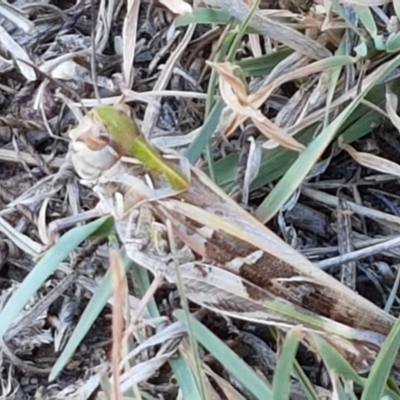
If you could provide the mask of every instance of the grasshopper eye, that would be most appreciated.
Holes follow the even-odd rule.
[[[110,144],[108,136],[102,135],[94,135],[89,132],[86,132],[80,139],[90,150],[94,151],[98,151],[103,149]]]

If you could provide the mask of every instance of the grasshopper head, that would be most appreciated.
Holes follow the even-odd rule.
[[[111,145],[108,131],[102,122],[95,118],[92,113],[87,113],[80,122],[78,126],[69,132],[69,136],[71,140],[70,145],[70,157],[77,174],[85,181],[97,181],[101,174],[110,168],[120,159],[120,155]]]

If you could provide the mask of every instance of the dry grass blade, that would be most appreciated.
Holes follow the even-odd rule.
[[[253,93],[248,94],[248,102],[252,104],[254,108],[258,108],[270,97],[274,90],[285,83],[293,80],[300,79],[331,68],[339,67],[354,63],[357,59],[347,56],[336,56],[326,59],[317,61],[299,68],[287,72],[279,73],[279,68],[277,67],[272,79],[269,78]],[[292,136],[316,121],[323,118],[326,110],[322,109],[312,113],[301,121],[287,129],[289,135]],[[223,131],[224,135],[228,136],[236,130],[241,123],[247,118],[233,114],[228,119],[224,126]],[[354,96],[355,88],[351,91],[344,94],[330,106],[335,107]],[[271,145],[267,142],[265,146]],[[284,69],[287,66],[283,65]]]
[[[262,16],[258,13],[255,13],[252,17],[248,25],[261,33],[261,34],[286,45],[290,48],[294,49],[300,53],[308,56],[313,59],[322,59],[330,56],[331,54],[324,46],[300,33],[286,25],[278,23],[266,17]],[[232,16],[242,22],[250,13],[250,8],[243,0],[205,0],[204,2],[208,5],[222,8]]]
[[[341,197],[337,211],[337,230],[338,242],[339,254],[344,255],[350,253],[353,249],[352,231],[351,218],[351,214],[345,200]],[[341,264],[341,282],[355,292],[356,288],[356,264],[353,262],[349,262]]]
[[[286,133],[283,129],[281,129],[264,116],[260,110],[251,102],[250,98],[242,81],[234,75],[234,66],[230,63],[216,63],[208,61],[207,63],[213,67],[219,73],[219,86],[222,98],[225,102],[232,110],[235,116],[243,120],[250,118],[259,130],[268,138],[273,140],[277,143],[289,149],[297,151],[302,151],[304,146]]]
[[[245,400],[245,399],[228,381],[222,378],[217,374],[210,368],[205,364],[204,363],[203,368],[207,375],[208,375],[214,379],[217,383],[219,387],[222,391],[226,397],[228,399]]]
[[[37,78],[36,74],[33,68],[24,63],[19,60],[24,60],[32,63],[31,59],[27,53],[9,34],[0,24],[0,42],[5,49],[11,54],[13,58],[16,62],[21,72],[28,81],[35,81]]]
[[[178,344],[175,344],[172,349],[173,350],[167,352],[165,348],[162,348],[155,357],[137,364],[123,374],[121,376],[121,392],[126,393],[132,386],[132,384],[138,384],[146,381],[153,376],[155,372],[161,368],[174,354],[176,350]]]
[[[22,234],[24,233],[19,232],[4,219],[0,217],[0,231],[7,237],[17,246],[23,251],[27,254],[31,255],[32,257],[36,257],[40,254],[42,250],[42,246],[33,240],[29,236]]]
[[[349,145],[339,141],[339,146],[344,150],[357,162],[364,167],[368,168],[385,173],[400,177],[400,165],[384,158],[371,154],[363,152],[359,152]]]
[[[123,396],[121,390],[119,382],[120,378],[119,363],[120,363],[122,348],[122,340],[124,325],[124,315],[126,292],[126,283],[123,263],[119,253],[111,248],[110,253],[110,266],[113,284],[113,303],[112,326],[112,335],[113,343],[112,347],[111,364],[113,380],[113,398],[116,400],[121,400]]]
[[[378,156],[358,151],[348,144],[343,142],[343,138],[339,136],[338,145],[344,150],[357,162],[362,166],[391,175],[400,176],[400,165],[394,162]],[[400,119],[396,112],[398,103],[397,96],[387,86],[386,95],[386,110],[394,126],[399,130],[400,128]]]
[[[375,221],[390,227],[398,232],[400,229],[400,217],[364,206],[358,204],[354,202],[347,201],[347,205],[348,205],[351,211]],[[306,196],[324,204],[337,208],[339,204],[339,199],[332,195],[305,186],[301,188],[301,193]]]
[[[185,50],[193,35],[196,27],[193,23],[187,30],[184,37],[180,42],[175,50],[171,54],[168,60],[157,81],[154,86],[154,90],[161,90],[165,89],[172,73],[173,69]],[[158,105],[162,97],[157,96],[148,106],[146,110],[142,126],[141,128],[145,135],[149,135],[156,123],[158,117],[159,109]]]
[[[391,121],[400,133],[400,117],[398,116],[396,111],[398,106],[398,99],[396,95],[391,91],[389,87],[387,87],[386,94],[386,109],[388,114]]]
[[[122,35],[123,41],[123,64],[122,69],[125,85],[129,88],[131,88],[133,82],[134,74],[133,67],[133,63],[135,55],[135,50],[137,31],[137,26],[139,13],[139,9],[141,0],[127,0],[127,12],[125,16]]]
[[[371,256],[382,252],[385,250],[394,249],[398,247],[400,243],[400,239],[398,237],[369,247],[365,247],[359,250],[329,259],[317,263],[317,266],[323,269],[326,269],[340,265],[344,263],[350,262]]]
[[[38,166],[38,160],[33,156],[29,153],[25,152],[21,152],[17,153],[14,150],[0,149],[0,161],[6,162],[17,163],[21,163],[21,161],[31,166]],[[57,169],[61,167],[65,162],[65,158],[60,156],[56,157],[45,155],[43,158],[47,165],[51,168]]]
[[[192,13],[192,7],[188,3],[183,0],[160,0],[160,3],[167,7],[170,11],[174,13],[179,15],[188,14]]]
[[[23,13],[15,7],[11,5],[6,2],[0,2],[0,15],[6,18],[14,24],[20,29],[29,34],[34,34],[36,29],[35,28],[35,24],[23,15]]]

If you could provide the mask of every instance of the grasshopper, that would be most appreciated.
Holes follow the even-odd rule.
[[[395,322],[395,318],[354,292],[320,269],[286,243],[235,202],[199,169],[190,165],[183,156],[160,151],[150,144],[131,117],[127,106],[97,106],[92,109],[70,133],[71,141],[69,155],[76,171],[84,184],[91,186],[99,199],[98,214],[112,214],[116,229],[129,257],[155,274],[163,274],[168,281],[176,282],[176,262],[183,283],[185,294],[191,301],[211,310],[233,317],[273,326],[286,330],[295,325],[302,325],[304,332],[304,343],[313,350],[312,335],[320,335],[339,350],[359,372],[368,371],[381,345]],[[173,234],[177,254],[172,254],[168,238],[167,225]]]

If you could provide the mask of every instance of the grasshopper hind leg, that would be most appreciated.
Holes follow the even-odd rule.
[[[87,221],[104,216],[105,212],[99,207],[96,207],[91,210],[83,212],[79,214],[55,220],[50,223],[48,227],[48,242],[43,250],[44,252],[50,248],[55,244],[58,233],[66,229]]]

